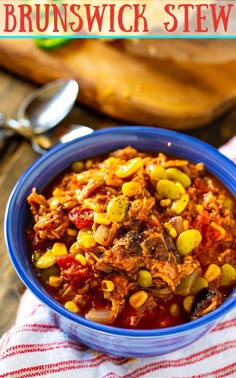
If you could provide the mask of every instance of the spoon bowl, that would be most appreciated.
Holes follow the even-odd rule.
[[[70,111],[78,95],[79,87],[76,81],[71,79],[60,79],[47,84],[33,92],[29,97],[27,97],[18,110],[17,116],[19,123],[26,127],[31,129],[32,134],[40,134],[48,131],[60,122]]]
[[[90,134],[94,130],[86,126],[78,125],[72,125],[69,130],[60,137],[54,138],[50,132],[53,127],[57,125],[65,118],[72,108],[78,94],[79,86],[75,80],[67,79],[61,79],[43,86],[35,91],[29,96],[25,100],[18,109],[17,116],[18,121],[11,119],[6,119],[4,115],[0,112],[0,138],[1,140],[0,147],[2,147],[4,139],[17,133],[31,140],[32,146],[37,153],[42,154],[58,143],[63,143],[82,136]]]
[[[49,83],[36,90],[29,96],[25,100],[20,107],[17,114],[17,120],[12,119],[8,119],[0,112],[0,126],[8,130],[15,130],[13,131],[31,140],[34,136],[48,131],[62,121],[72,108],[77,97],[79,89],[79,87],[76,81],[72,79],[61,79]]]

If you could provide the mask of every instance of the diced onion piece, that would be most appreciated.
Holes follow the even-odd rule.
[[[98,244],[105,245],[108,239],[109,233],[109,227],[104,225],[100,225],[95,232],[93,236],[94,236],[94,239]]]
[[[175,216],[171,218],[169,222],[175,229],[178,235],[184,231],[183,223],[183,219],[182,216]]]
[[[178,295],[182,295],[186,296],[186,295],[190,294],[190,292],[194,282],[196,279],[198,275],[198,273],[197,271],[193,271],[190,275],[184,278],[177,286],[175,292]]]
[[[85,315],[85,318],[91,321],[97,322],[100,323],[107,324],[111,323],[114,319],[114,317],[113,313],[111,309],[102,309],[98,310],[92,309]]]

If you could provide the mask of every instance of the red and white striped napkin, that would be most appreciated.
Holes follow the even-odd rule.
[[[102,353],[96,352],[72,340],[59,329],[52,321],[45,306],[38,301],[27,289],[20,304],[15,325],[0,339],[0,378],[28,378],[32,377],[75,378],[85,377],[90,378],[137,378],[141,377],[148,378],[205,378],[236,377],[236,309],[226,317],[208,334],[191,345],[174,352],[158,357],[132,359],[106,356]],[[236,136],[219,150],[236,162]]]
[[[232,138],[225,144],[219,148],[219,151],[230,159],[234,162],[236,163],[236,135]]]

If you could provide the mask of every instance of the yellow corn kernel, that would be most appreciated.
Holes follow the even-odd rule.
[[[66,302],[64,306],[65,306],[66,309],[72,312],[78,313],[79,311],[79,309],[75,302],[71,301],[67,301],[69,302]]]
[[[36,264],[36,268],[40,269],[44,269],[48,268],[52,266],[56,263],[56,257],[53,255],[51,250],[50,250],[45,253],[37,260]]]
[[[203,211],[204,209],[202,205],[198,204],[197,203],[196,208],[197,212],[199,213]]]
[[[85,164],[85,168],[88,169],[90,169],[92,167],[93,163],[94,162],[90,159],[86,160]]]
[[[134,173],[143,166],[143,161],[141,157],[137,157],[127,161],[127,162],[121,165],[118,165],[115,171],[115,175],[120,178],[124,178],[128,177]]]
[[[188,230],[189,228],[189,221],[187,220],[183,220],[183,227],[184,231]]]
[[[55,188],[52,193],[53,197],[61,197],[63,195],[63,191],[59,188]]]
[[[194,295],[198,293],[204,288],[208,287],[208,282],[205,278],[201,277],[197,277],[193,283],[192,288],[191,286],[190,294]]]
[[[171,199],[163,199],[160,201],[160,205],[163,207],[167,207],[171,205]]]
[[[54,210],[52,209],[57,209],[60,203],[59,199],[54,198],[52,199],[51,199],[49,203],[50,207],[50,209]]]
[[[148,299],[148,295],[146,291],[142,290],[141,290],[137,292],[136,292],[129,297],[129,304],[134,308],[139,308],[144,305],[144,304],[147,300]]]
[[[219,266],[215,264],[210,264],[205,272],[204,277],[208,282],[212,282],[221,275],[221,270]]]
[[[193,295],[189,295],[185,297],[183,301],[183,306],[186,312],[189,313],[190,313],[193,303],[195,299],[195,296]]]
[[[231,198],[225,198],[223,202],[223,206],[227,209],[231,211],[233,207],[233,202]]]
[[[105,291],[110,292],[114,290],[114,285],[113,281],[109,280],[102,280],[101,285],[102,290]]]
[[[82,237],[82,243],[84,247],[85,248],[89,248],[87,249],[94,247],[96,244],[96,242],[93,236],[94,235],[86,235]]]
[[[109,201],[107,208],[107,215],[110,220],[114,222],[121,222],[125,218],[126,212],[128,208],[129,202],[127,197],[123,195],[115,197]]]
[[[78,161],[74,162],[71,166],[72,171],[76,173],[77,173],[81,172],[84,168],[84,163],[81,161]]]
[[[83,247],[88,249],[94,247],[96,244],[96,242],[93,236],[92,231],[88,228],[84,228],[79,231],[77,238],[78,244],[82,244]]]
[[[109,168],[110,166],[114,164],[118,164],[119,160],[113,156],[112,156],[108,158],[104,161],[105,166]]]
[[[101,175],[94,175],[93,180],[94,183],[98,186],[102,186],[104,183],[104,177]]]
[[[212,220],[211,225],[212,227],[218,231],[219,231],[220,235],[217,239],[217,240],[221,240],[225,238],[226,234],[226,232],[224,228],[213,221]]]
[[[60,256],[68,254],[67,248],[65,244],[63,243],[56,242],[56,244],[55,242],[52,248],[52,252],[53,256]]]
[[[178,304],[174,303],[172,304],[171,305],[169,311],[171,316],[175,317],[179,316],[180,312],[180,308]]]
[[[76,254],[74,258],[75,258],[75,260],[79,262],[82,266],[86,266],[87,265],[87,261],[85,256],[83,254],[79,253],[77,254]]]
[[[165,221],[164,226],[169,232],[169,234],[170,234],[172,238],[176,238],[177,236],[177,232],[176,230],[170,223],[166,222]]]
[[[78,241],[74,242],[70,247],[69,252],[74,255],[77,254],[80,249],[80,246]]]
[[[110,225],[111,221],[108,217],[106,213],[95,213],[94,216],[94,222],[98,224],[106,225]]]
[[[66,230],[67,234],[67,235],[72,236],[77,236],[78,232],[78,230],[70,228],[69,228]]]
[[[76,174],[76,181],[80,184],[87,184],[92,177],[92,173],[89,171],[83,171],[83,172]]]
[[[127,182],[122,185],[122,193],[127,196],[130,197],[140,194],[142,190],[141,184],[139,182],[131,181],[132,182]]]
[[[51,275],[49,278],[48,284],[53,287],[59,287],[62,283],[63,282],[63,278],[59,276]]]

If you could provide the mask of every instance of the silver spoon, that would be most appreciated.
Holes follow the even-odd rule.
[[[46,152],[55,145],[59,143],[65,143],[74,139],[77,138],[87,135],[95,131],[91,128],[86,126],[80,125],[71,125],[68,131],[66,132],[58,138],[54,138],[50,137],[45,134],[39,135],[35,138],[32,139],[32,146],[35,151],[40,154],[44,154]]]
[[[76,81],[71,79],[60,79],[45,85],[35,91],[29,96],[25,100],[20,107],[17,114],[17,120],[5,118],[1,112],[0,115],[0,126],[4,127],[7,131],[11,130],[31,140],[37,139],[37,135],[48,131],[60,122],[70,111],[73,106],[78,94],[79,87]]]

